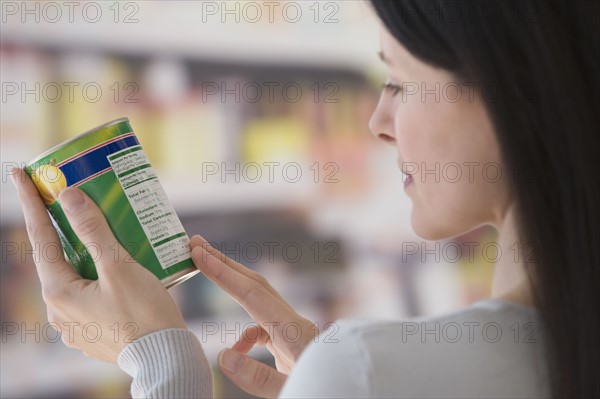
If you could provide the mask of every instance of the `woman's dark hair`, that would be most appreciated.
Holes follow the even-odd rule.
[[[595,1],[546,1],[542,2],[496,1],[390,1],[372,0],[375,11],[389,32],[416,57],[428,64],[449,70],[461,81],[470,81],[494,92],[483,98],[495,129],[505,165],[509,170],[522,249],[527,249],[525,263],[534,294],[535,304],[543,320],[546,338],[551,388],[554,397],[600,398],[600,164],[600,78],[600,3]]]

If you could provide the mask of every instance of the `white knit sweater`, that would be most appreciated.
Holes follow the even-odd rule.
[[[515,397],[550,397],[545,358],[543,328],[536,310],[508,302],[490,299],[478,302],[468,308],[439,317],[415,319],[395,322],[386,321],[352,320],[338,322],[324,333],[301,354],[281,393],[281,397],[299,398],[306,397],[364,398],[369,397],[451,398],[484,397],[502,398]],[[170,329],[147,335],[125,347],[118,360],[119,367],[133,377],[131,391],[132,397],[159,398],[211,398],[213,393],[211,368],[195,335],[188,330]]]

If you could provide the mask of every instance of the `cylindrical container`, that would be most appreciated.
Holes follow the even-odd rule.
[[[169,288],[186,280],[199,272],[192,262],[188,236],[168,199],[127,118],[121,118],[95,128],[54,147],[28,163],[25,169],[34,182],[48,209],[65,251],[77,272],[85,279],[97,279],[94,259],[73,231],[58,200],[58,193],[66,187],[75,186],[85,192],[102,210],[114,235],[132,258],[158,277],[165,286]],[[122,260],[126,254],[94,254],[94,256],[115,256]]]

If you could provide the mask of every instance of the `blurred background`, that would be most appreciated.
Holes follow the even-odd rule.
[[[9,181],[9,167],[23,164],[55,144],[120,116],[128,117],[189,234],[199,233],[232,258],[262,273],[301,314],[326,328],[328,322],[349,317],[394,319],[437,314],[462,307],[489,295],[493,265],[476,252],[467,257],[469,243],[493,241],[495,232],[485,228],[446,242],[426,242],[413,235],[410,224],[411,203],[403,191],[402,177],[396,163],[396,150],[376,141],[367,128],[386,74],[378,58],[378,24],[366,1],[192,1],[2,2],[0,65],[2,88],[0,153],[2,162],[1,219],[2,248],[0,315],[2,326],[0,390],[2,397],[127,397],[131,379],[116,366],[92,360],[66,347],[49,327],[16,193]],[[250,320],[237,304],[200,275],[170,290],[214,365],[218,352],[233,343]],[[218,397],[245,397],[215,368],[215,392]],[[264,349],[254,349],[255,356],[270,364],[273,360]]]

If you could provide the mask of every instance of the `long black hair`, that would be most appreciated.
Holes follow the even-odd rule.
[[[511,169],[511,183],[521,243],[526,252],[525,263],[533,290],[535,304],[544,322],[552,393],[554,397],[600,398],[600,167],[596,162],[600,162],[600,4],[595,1],[546,1],[542,2],[494,1],[397,1],[371,0],[376,12],[389,32],[414,56],[431,65],[450,70],[459,79],[495,87],[497,93],[484,101],[497,135],[504,163]]]

